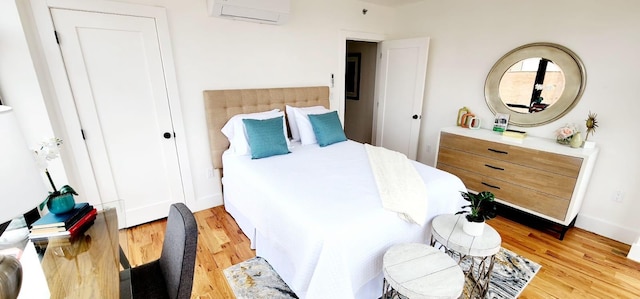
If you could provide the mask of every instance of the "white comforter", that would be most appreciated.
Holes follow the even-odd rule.
[[[258,255],[266,258],[269,262],[296,294],[302,298],[377,298],[380,294],[382,284],[381,275],[383,254],[391,245],[403,242],[425,242],[430,234],[430,225],[421,226],[404,221],[393,212],[383,209],[363,144],[348,141],[321,148],[316,145],[298,146],[292,149],[291,154],[255,160],[247,156],[223,155],[225,206],[255,246]],[[423,224],[428,224],[435,215],[456,212],[463,203],[459,192],[466,189],[458,178],[450,174],[416,162],[412,162],[425,183],[428,191],[428,216]]]

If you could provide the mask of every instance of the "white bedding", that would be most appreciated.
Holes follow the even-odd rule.
[[[251,160],[249,156],[239,156],[228,153],[223,154],[224,175],[223,179],[225,206],[255,247],[258,255],[264,257],[300,298],[379,298],[382,286],[382,256],[389,247],[400,242],[426,242],[430,234],[430,221],[436,215],[456,212],[464,203],[459,192],[466,190],[461,180],[450,174],[416,162],[412,163],[426,184],[428,196],[428,216],[423,226],[408,223],[400,218],[396,213],[383,209],[363,144],[347,141],[321,148],[317,145],[293,146],[291,154],[255,160]]]

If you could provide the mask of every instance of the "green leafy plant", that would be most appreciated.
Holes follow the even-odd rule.
[[[52,179],[47,167],[49,161],[59,157],[59,149],[62,144],[62,140],[57,138],[52,138],[42,142],[39,148],[34,151],[38,164],[44,171],[48,179],[53,190],[53,192],[49,192],[49,195],[45,199],[39,206],[40,210],[42,210],[49,200],[56,197],[65,195],[70,194],[74,195],[78,195],[74,189],[70,185],[65,185],[58,191]]]
[[[497,215],[497,205],[495,201],[495,197],[493,193],[487,191],[483,191],[479,193],[475,194],[468,192],[461,191],[461,196],[471,204],[460,207],[463,209],[469,208],[469,210],[461,210],[455,214],[466,214],[466,219],[471,222],[481,222],[495,218]]]

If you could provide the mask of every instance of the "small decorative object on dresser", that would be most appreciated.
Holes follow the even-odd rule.
[[[579,148],[582,146],[583,142],[580,132],[576,132],[572,137],[570,143],[570,147],[575,148]]]
[[[469,113],[471,113],[469,109],[465,106],[458,110],[458,114],[456,124],[458,126],[462,126],[463,120],[463,116]]]
[[[461,191],[462,197],[471,204],[462,207],[463,209],[470,208],[469,210],[463,210],[456,213],[456,214],[467,214],[465,217],[467,221],[463,225],[463,231],[468,234],[474,236],[480,236],[484,232],[485,220],[489,220],[495,218],[497,214],[497,207],[495,201],[495,197],[493,193],[485,191],[476,194],[469,192],[465,192]]]
[[[568,123],[562,127],[557,130],[556,131],[556,141],[560,144],[566,145],[570,145],[572,139],[575,134],[579,132],[575,124],[572,124]]]
[[[75,201],[73,195],[78,195],[74,189],[68,185],[64,186],[58,191],[51,177],[47,167],[48,161],[52,160],[59,157],[59,149],[62,144],[62,140],[57,138],[52,138],[41,143],[39,149],[34,150],[39,166],[43,169],[53,189],[46,198],[40,205],[40,211],[46,205],[51,213],[56,214],[62,214],[71,211],[75,205]]]
[[[504,132],[507,128],[509,121],[510,115],[508,114],[500,113],[496,113],[494,122],[493,131],[498,132]]]
[[[588,117],[585,122],[586,128],[586,134],[584,139],[583,146],[585,148],[594,148],[595,146],[595,142],[589,141],[587,141],[589,135],[593,135],[594,132],[595,134],[595,130],[598,126],[597,119],[596,121],[597,114],[593,113],[592,114],[590,110]]]
[[[506,137],[515,138],[521,138],[519,139],[525,138],[527,133],[524,131],[515,130],[511,129],[508,129],[503,132],[502,131],[502,136]]]

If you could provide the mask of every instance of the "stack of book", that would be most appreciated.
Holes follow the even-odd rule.
[[[514,130],[510,129],[508,129],[503,132],[502,131],[502,135],[506,137],[517,138],[525,138],[527,134],[523,131]]]
[[[91,205],[85,202],[86,203],[77,203],[73,209],[67,213],[59,214],[48,213],[33,223],[30,232],[29,237],[32,241],[46,239],[54,237],[73,237],[85,231],[88,227],[92,225],[97,215],[97,210]]]

